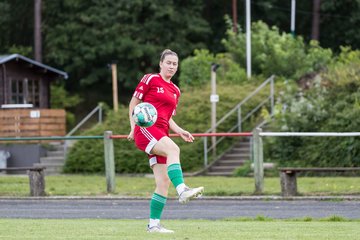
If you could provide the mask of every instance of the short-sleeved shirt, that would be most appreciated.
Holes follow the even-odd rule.
[[[176,109],[179,99],[181,93],[178,87],[172,82],[167,82],[162,78],[160,74],[146,74],[141,80],[135,90],[133,96],[145,102],[151,103],[157,110],[158,114],[157,120],[155,124],[157,127],[169,129],[169,121],[172,116],[176,114]]]
[[[150,152],[156,143],[164,136],[169,136],[169,121],[172,116],[176,114],[176,109],[181,93],[179,88],[172,82],[168,82],[163,79],[160,74],[146,74],[141,80],[135,90],[133,96],[145,102],[151,103],[157,110],[158,114],[156,123],[152,126],[147,128],[135,126],[134,135],[135,143],[138,148],[149,154],[149,159],[151,167],[154,163],[166,164],[166,157],[156,156],[150,154]]]

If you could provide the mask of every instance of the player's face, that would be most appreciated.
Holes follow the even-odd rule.
[[[160,61],[160,67],[162,76],[167,77],[165,78],[170,79],[176,72],[178,68],[178,57],[174,55],[167,55],[161,63]]]

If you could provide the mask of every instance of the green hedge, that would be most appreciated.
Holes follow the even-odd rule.
[[[210,67],[213,62],[221,65],[217,73],[217,93],[220,97],[220,101],[217,105],[217,115],[219,119],[242,100],[262,82],[268,76],[276,73],[277,112],[275,120],[268,128],[274,131],[355,131],[360,127],[359,80],[360,52],[344,48],[338,58],[334,58],[331,50],[322,48],[315,42],[306,45],[301,37],[293,38],[290,34],[282,33],[275,27],[270,28],[262,22],[255,22],[252,28],[252,56],[253,76],[249,81],[245,73],[245,33],[234,34],[229,28],[227,39],[222,40],[227,52],[215,55],[204,49],[195,51],[194,55],[181,61],[180,83],[183,94],[178,109],[178,115],[173,118],[179,125],[193,133],[201,133],[210,128],[211,105],[209,100],[210,94]],[[333,139],[325,141],[319,139],[291,138],[266,138],[266,160],[277,162],[283,165],[350,166],[359,166],[358,139],[351,137],[336,143]],[[104,172],[103,155],[103,142],[95,140],[78,141],[70,151],[65,167],[65,172]],[[123,140],[115,140],[115,150],[116,172],[121,173],[140,173],[149,172],[147,157],[135,148],[134,144]],[[110,112],[104,124],[95,126],[81,135],[102,135],[105,130],[111,130],[116,134],[128,134],[129,128],[127,106],[121,106],[117,114]],[[184,171],[195,171],[203,166],[203,144],[200,138],[192,144],[182,142],[180,138],[175,140],[182,150],[181,157]],[[294,80],[305,75],[310,76],[310,90],[298,92],[299,87]],[[242,127],[244,131],[250,131],[258,118],[268,116],[268,110],[265,108]],[[269,91],[264,91],[242,109],[243,114],[258,104]],[[233,116],[216,130],[220,132],[227,132],[237,119]],[[224,144],[218,147],[219,152],[223,151],[236,139],[228,137]],[[311,81],[311,75],[318,76],[315,81]]]

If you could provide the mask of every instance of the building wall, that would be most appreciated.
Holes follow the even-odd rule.
[[[11,83],[12,79],[16,79],[20,80],[23,79],[34,80],[39,82],[39,106],[34,107],[41,108],[50,108],[49,102],[49,93],[51,77],[55,77],[51,73],[42,71],[38,68],[33,67],[25,62],[20,62],[12,61],[5,64],[6,68],[6,80],[5,84],[1,84],[2,87],[6,87],[7,88],[2,90],[3,94],[1,95],[6,96],[6,100],[4,97],[1,99],[0,97],[0,104],[11,104]]]
[[[4,103],[4,69],[2,63],[0,66],[0,103]]]
[[[7,167],[32,167],[34,163],[40,163],[40,158],[46,156],[46,149],[40,144],[13,144],[9,145],[1,144],[0,147],[0,151],[10,152],[10,155],[6,162]],[[10,173],[26,173],[23,171],[13,171]]]

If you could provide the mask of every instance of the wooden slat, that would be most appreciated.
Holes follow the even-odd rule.
[[[0,137],[31,137],[54,136],[65,136],[66,132],[66,114],[65,110],[61,109],[8,109],[4,110],[0,110]],[[31,111],[40,111],[39,118],[31,118]]]
[[[40,119],[40,123],[42,124],[51,123],[59,123],[64,124],[65,122],[65,117],[63,118],[44,118]]]
[[[65,131],[58,130],[56,131],[40,131],[40,136],[65,136]]]

